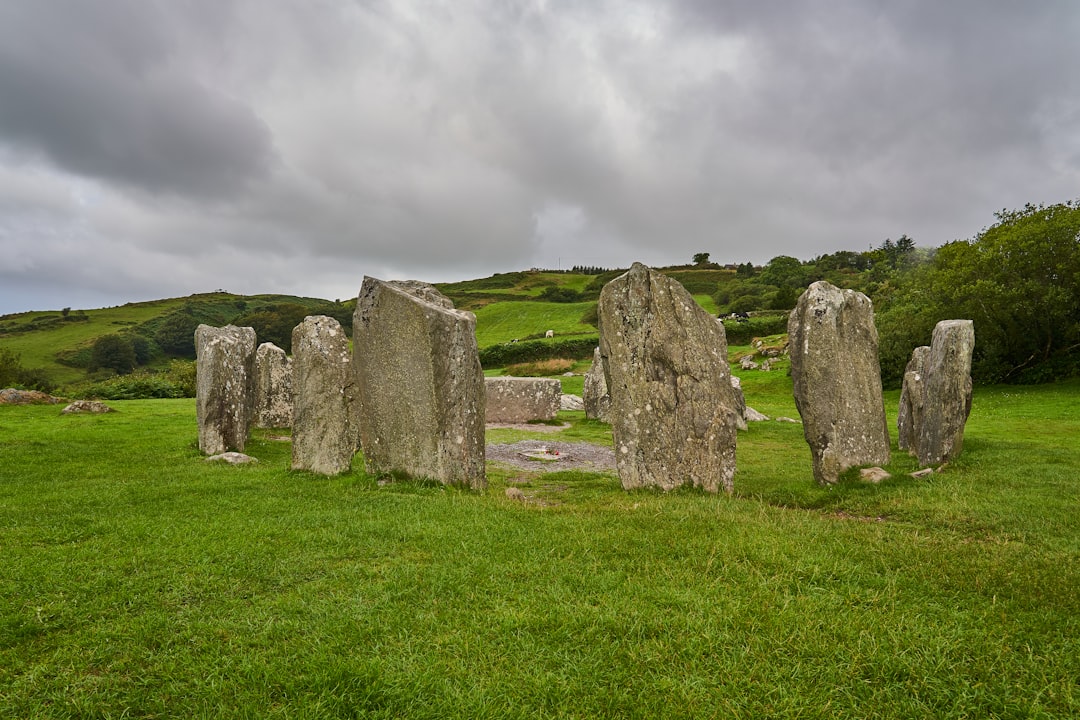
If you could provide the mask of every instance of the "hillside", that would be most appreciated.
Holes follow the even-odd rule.
[[[228,293],[207,293],[96,309],[28,312],[0,317],[0,350],[16,355],[24,368],[38,372],[53,386],[61,387],[112,374],[94,367],[92,355],[95,342],[107,335],[117,335],[133,345],[137,366],[152,369],[164,366],[171,358],[190,359],[195,356],[191,336],[199,322],[212,325],[243,324],[254,326],[261,342],[268,341],[287,348],[291,330],[304,315],[318,313],[333,315],[349,329],[356,301],[342,302],[288,295],[235,295]],[[497,274],[490,277],[435,285],[460,308],[477,313],[477,342],[482,349],[518,340],[542,338],[547,330],[554,330],[557,340],[578,339],[582,347],[596,337],[596,301],[604,284],[621,270],[594,274],[537,270]],[[731,274],[727,271],[668,268],[668,272],[692,289],[699,304],[713,314],[717,311],[712,296],[719,275]]]

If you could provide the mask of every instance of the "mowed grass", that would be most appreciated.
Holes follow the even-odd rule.
[[[207,465],[197,452],[193,401],[117,401],[118,414],[62,417],[57,407],[0,408],[0,717],[391,717],[1064,718],[1080,716],[1080,413],[1080,382],[1033,388],[978,389],[962,456],[942,472],[920,481],[903,475],[915,462],[897,454],[889,467],[897,476],[878,485],[814,486],[800,425],[758,422],[739,436],[736,494],[624,492],[613,474],[533,473],[489,465],[490,489],[484,494],[409,482],[382,486],[358,470],[332,479],[288,471],[289,445],[260,432],[247,450],[262,462],[242,467]],[[796,417],[785,373],[740,372],[751,406]],[[607,442],[606,426],[569,412],[570,429],[535,437]],[[527,503],[506,498],[509,483],[523,489]]]

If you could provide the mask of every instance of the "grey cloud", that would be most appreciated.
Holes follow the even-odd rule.
[[[103,2],[14,3],[5,8],[0,26],[0,96],[11,100],[0,104],[0,141],[16,150],[41,155],[64,170],[146,192],[193,196],[205,201],[236,193],[250,181],[269,171],[274,154],[269,131],[250,108],[189,75],[174,56],[178,44],[165,16],[154,3],[118,0]]]

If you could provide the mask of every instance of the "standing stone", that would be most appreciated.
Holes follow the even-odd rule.
[[[732,387],[735,406],[735,410],[737,414],[737,429],[745,431],[748,427],[746,416],[746,407],[745,396],[741,388],[741,380],[738,376],[731,375],[730,380]]]
[[[475,335],[475,315],[432,301],[387,282],[365,276],[354,316],[354,373],[358,402],[357,422],[367,470],[374,474],[396,472],[479,489],[486,487],[485,464],[485,387]]]
[[[791,368],[795,402],[803,421],[804,434],[812,453],[813,474],[820,484],[835,484],[844,470],[851,467],[888,464],[890,447],[881,386],[877,333],[873,319],[872,303],[864,294],[851,290],[842,290],[824,281],[814,283],[803,293],[789,318]]]
[[[196,405],[200,451],[210,456],[232,450],[244,451],[253,412],[253,386],[256,334],[252,328],[228,325],[222,329],[200,324],[195,330],[196,364]]]
[[[922,419],[925,396],[925,369],[930,350],[928,345],[915,348],[905,370],[897,417],[898,443],[899,448],[917,456],[918,434]]]
[[[310,471],[327,475],[338,474],[349,470],[354,452],[354,439],[350,427],[348,386],[351,382],[351,362],[347,336],[336,319],[325,316],[309,316],[294,328],[292,335],[293,363],[292,394],[293,404],[292,469]]]
[[[608,391],[600,348],[596,347],[594,351],[592,363],[584,378],[583,389],[583,399],[586,418],[607,422],[611,401]]]
[[[618,473],[624,488],[657,487],[669,490],[688,483],[711,492],[733,491],[737,418],[728,365],[725,332],[712,316],[697,305],[690,294],[677,282],[636,262],[629,271],[604,286],[599,301],[600,350],[611,400],[610,413]]]
[[[292,426],[292,373],[291,362],[284,350],[268,342],[259,345],[256,351],[255,364],[255,426],[262,428],[285,428]]]
[[[921,465],[936,465],[950,460],[959,455],[962,449],[965,424],[970,412],[972,395],[971,360],[975,340],[972,320],[945,320],[938,323],[934,329],[929,353],[926,363],[925,397],[921,422],[918,427],[917,454]]]
[[[554,420],[560,410],[562,393],[560,380],[550,378],[511,377],[485,377],[485,387],[486,423],[526,423],[534,421]]]

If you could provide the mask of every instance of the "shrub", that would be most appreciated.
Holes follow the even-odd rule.
[[[98,337],[93,345],[88,369],[92,371],[100,369],[111,369],[120,374],[130,373],[136,365],[136,356],[133,344],[130,338],[114,334]]]
[[[554,358],[586,359],[591,357],[599,339],[595,336],[558,340],[552,339],[544,339],[496,345],[481,349],[479,355],[482,366],[486,368],[495,367],[503,367],[515,363],[532,362]]]
[[[575,360],[563,358],[553,358],[547,360],[509,365],[504,369],[507,375],[522,377],[542,377],[562,374],[571,370]]]

